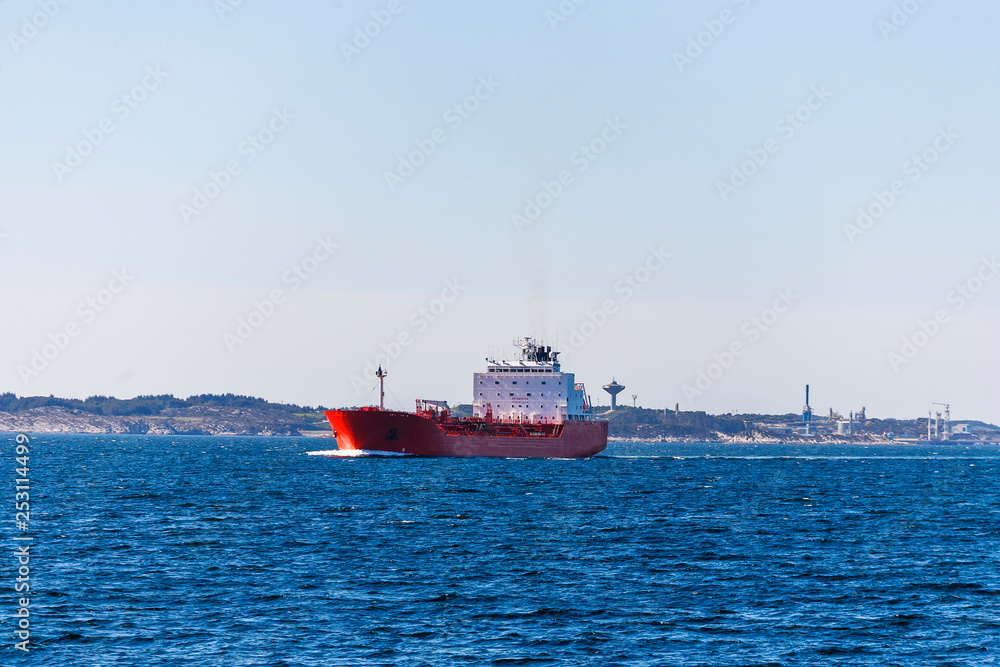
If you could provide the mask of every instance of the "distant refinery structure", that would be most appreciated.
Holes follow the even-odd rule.
[[[830,407],[828,415],[816,415],[811,400],[811,387],[807,384],[805,388],[805,403],[801,410],[801,416],[798,422],[786,423],[760,423],[757,427],[779,434],[795,434],[801,436],[814,437],[835,435],[842,436],[854,436],[866,420],[864,407],[857,411],[851,411],[847,419],[843,418],[839,413]]]
[[[879,444],[889,442],[905,444],[992,442],[999,445],[1000,433],[996,426],[976,421],[952,422],[950,404],[945,402],[932,402],[925,425],[923,418],[868,418],[865,405],[843,414],[831,407],[827,410],[815,410],[810,384],[805,384],[805,403],[798,412],[790,411],[781,415],[755,414],[742,414],[735,410],[722,416],[743,419],[744,426],[755,438],[759,434],[774,438],[777,443],[786,438],[792,442],[839,443],[844,441]],[[691,425],[696,419],[683,419],[680,404],[676,403],[673,408],[663,408],[663,415],[669,424]],[[604,387],[613,397],[626,388],[614,381]]]
[[[805,403],[801,411],[801,420],[798,425],[792,424],[760,424],[766,429],[781,433],[796,433],[801,436],[820,436],[824,435],[853,436],[861,431],[867,420],[865,407],[849,412],[846,418],[830,407],[828,416],[815,417],[810,400],[810,384],[805,386]],[[932,406],[940,406],[944,411],[932,409],[928,412],[926,435],[918,433],[913,437],[899,437],[888,431],[882,434],[890,439],[895,439],[901,442],[943,442],[955,440],[968,440],[975,439],[967,424],[952,424],[950,413],[950,404],[942,402],[932,402]]]
[[[928,411],[928,426],[927,441],[935,440],[938,441],[951,439],[952,429],[950,415],[950,404],[938,402],[934,402],[931,404],[945,407],[945,415],[942,425],[942,416],[940,411],[936,411],[936,415],[932,420],[932,411]]]
[[[617,407],[616,399],[618,394],[625,389],[625,386],[616,382],[615,378],[613,378],[611,383],[603,386],[603,389],[611,395],[611,411],[614,411]]]
[[[809,387],[808,383],[805,387],[805,404],[802,413],[802,420],[804,429],[803,432],[804,435],[815,435],[815,431],[812,430],[812,409],[809,402]]]

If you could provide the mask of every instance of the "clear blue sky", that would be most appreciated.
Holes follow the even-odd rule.
[[[354,405],[366,400],[357,380],[385,344],[404,339],[389,365],[390,405],[411,408],[414,397],[469,402],[473,374],[491,351],[506,352],[513,337],[532,334],[564,349],[564,362],[602,403],[601,385],[616,377],[643,406],[722,411],[798,411],[809,382],[816,411],[866,409],[871,416],[921,416],[937,401],[951,402],[953,417],[1000,421],[996,388],[1000,288],[990,261],[1000,249],[996,179],[1000,146],[1000,52],[994,30],[999,9],[987,0],[811,3],[718,0],[698,3],[613,2],[549,2],[309,2],[282,4],[246,0],[227,11],[223,0],[51,4],[10,0],[0,3],[0,200],[1,388],[24,396],[231,392],[309,404]],[[239,318],[264,321],[240,338]],[[859,207],[876,212],[885,212],[858,226]]]

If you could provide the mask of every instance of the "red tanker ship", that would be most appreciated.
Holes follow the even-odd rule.
[[[520,349],[520,359],[511,362],[488,359],[488,371],[474,373],[473,417],[452,418],[446,402],[418,400],[415,413],[384,410],[384,372],[379,367],[380,407],[326,411],[340,450],[359,450],[430,456],[473,456],[579,458],[592,456],[605,450],[609,423],[593,419],[583,383],[575,383],[574,374],[561,372],[556,352],[527,337],[515,343]]]

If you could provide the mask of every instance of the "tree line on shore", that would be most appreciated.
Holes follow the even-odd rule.
[[[317,408],[270,402],[263,399],[233,394],[201,394],[182,399],[172,395],[142,396],[126,399],[103,396],[92,396],[83,400],[53,397],[17,397],[13,392],[0,393],[0,411],[14,413],[45,407],[60,407],[103,416],[152,416],[160,414],[166,410],[196,407],[212,407],[236,409],[275,410],[292,414],[300,414],[324,410],[321,406]]]

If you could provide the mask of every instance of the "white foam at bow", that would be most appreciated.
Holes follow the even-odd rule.
[[[341,450],[331,450],[311,451],[306,453],[310,455],[340,457],[379,457],[410,456],[412,454],[371,450]]]

